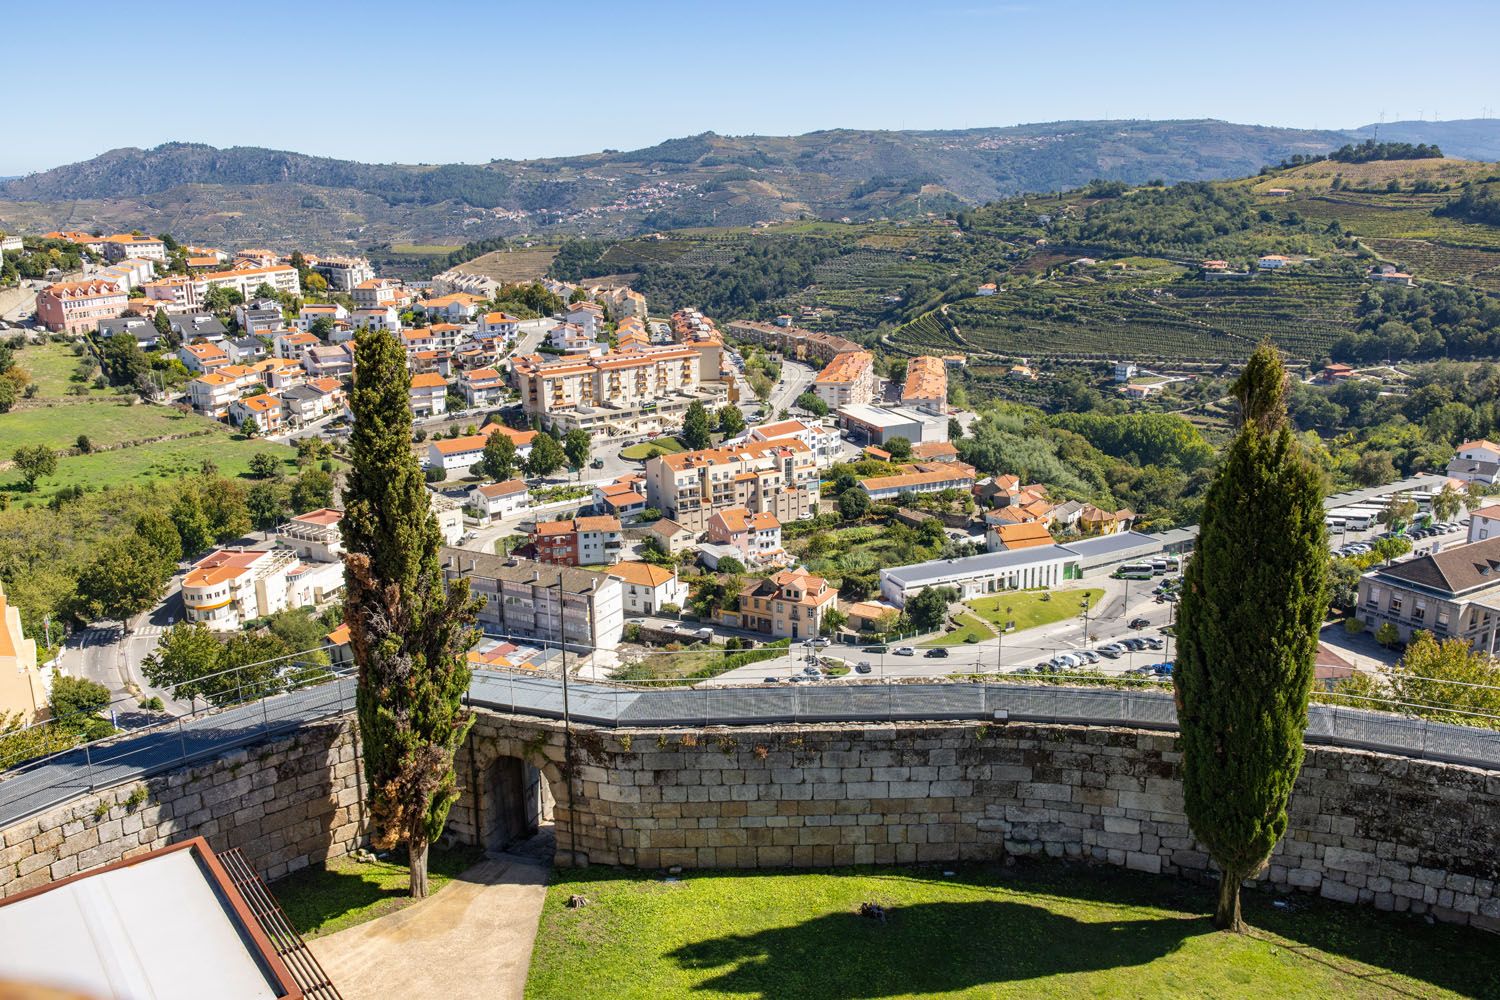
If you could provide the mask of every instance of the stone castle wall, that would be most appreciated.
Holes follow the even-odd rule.
[[[287,735],[239,748],[209,762],[85,795],[0,831],[0,898],[201,834],[217,851],[237,847],[262,876],[272,880],[318,861],[350,852],[363,841],[361,786],[352,717],[311,724]]]
[[[1019,724],[844,725],[634,732],[575,729],[576,766],[566,782],[559,725],[487,715],[475,729],[473,773],[495,754],[523,756],[542,766],[557,798],[557,843],[563,859],[641,867],[768,867],[941,862],[1028,854],[1085,859],[1147,872],[1202,878],[1210,873],[1209,859],[1190,833],[1183,810],[1176,738],[1170,734],[1097,727]],[[1310,747],[1291,803],[1289,831],[1259,880],[1271,886],[1394,910],[1410,910],[1500,931],[1500,773],[1358,751]],[[470,788],[454,814],[454,835],[472,838],[483,809]]]
[[[555,823],[559,863],[600,863],[639,867],[776,867],[957,861],[1029,854],[1082,859],[1156,873],[1203,879],[1212,866],[1188,829],[1182,806],[1177,740],[1173,735],[1115,728],[1015,723],[820,725],[637,731],[574,727],[574,760],[567,765],[561,723],[482,711],[456,768],[462,789],[445,836],[483,845],[505,804],[490,771],[522,759],[539,771]],[[87,796],[0,831],[0,897],[200,834],[218,849],[238,847],[269,880],[359,847],[366,833],[353,718],[323,722],[203,764]],[[1291,806],[1289,830],[1260,879],[1267,886],[1500,929],[1500,773],[1361,751],[1314,747],[1309,749]]]

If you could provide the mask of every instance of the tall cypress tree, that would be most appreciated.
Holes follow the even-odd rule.
[[[418,899],[427,895],[427,847],[441,832],[450,808],[458,796],[453,758],[474,721],[460,702],[470,677],[465,654],[472,641],[479,602],[470,598],[466,581],[444,587],[439,555],[442,539],[412,447],[412,422],[408,399],[410,380],[403,351],[389,331],[366,331],[356,338],[355,382],[350,403],[354,421],[341,531],[346,551],[346,614],[358,674],[357,707],[376,847],[385,850],[405,842],[410,856],[410,894]]]
[[[1325,531],[1322,476],[1306,457],[1286,421],[1286,372],[1274,347],[1263,342],[1233,388],[1241,407],[1241,426],[1206,497],[1196,552],[1187,566],[1178,623],[1179,649],[1175,677],[1183,763],[1185,809],[1192,829],[1223,872],[1214,923],[1220,929],[1244,931],[1239,894],[1242,881],[1260,872],[1287,826],[1287,805],[1303,759],[1303,740],[1319,632],[1327,607],[1328,552]]]

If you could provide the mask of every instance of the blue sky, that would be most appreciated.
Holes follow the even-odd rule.
[[[159,0],[143,8],[75,0],[67,4],[0,4],[7,79],[27,82],[0,106],[0,176],[82,160],[107,149],[177,140],[270,147],[378,162],[467,162],[633,148],[696,132],[791,134],[826,128],[961,128],[1068,119],[1213,117],[1237,122],[1333,128],[1415,117],[1470,118],[1500,104],[1500,65],[1492,46],[1500,31],[1500,3],[1307,0],[1299,4],[957,0],[830,2],[551,2],[268,0],[250,6]],[[158,88],[108,66],[160,71]]]

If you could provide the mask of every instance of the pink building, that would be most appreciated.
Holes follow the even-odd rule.
[[[37,294],[36,313],[38,321],[54,332],[63,331],[72,334],[95,331],[100,320],[117,318],[124,313],[128,301],[126,292],[113,282],[96,280],[52,284]]]

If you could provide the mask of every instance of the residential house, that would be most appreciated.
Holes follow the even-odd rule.
[[[295,360],[300,362],[305,351],[311,348],[323,345],[321,339],[312,333],[287,331],[275,337],[273,341],[274,356],[278,358]]]
[[[234,315],[243,333],[247,335],[273,337],[284,328],[284,321],[279,305],[272,300],[258,303],[247,303],[234,307]]]
[[[1496,640],[1500,630],[1500,536],[1451,547],[1368,572],[1359,580],[1356,615],[1370,633],[1388,623],[1394,626],[1401,641],[1408,641],[1418,631],[1427,631],[1440,640],[1459,638],[1481,652],[1493,654],[1500,650]]]
[[[593,492],[594,508],[602,513],[613,515],[622,519],[630,519],[639,515],[647,508],[647,497],[643,494],[645,477],[638,474],[630,474],[620,477],[612,483],[596,485]]]
[[[335,346],[316,345],[305,351],[301,360],[301,366],[310,378],[330,378],[343,379],[353,374],[354,354],[347,343]]]
[[[294,425],[300,426],[316,421],[332,412],[332,396],[315,388],[309,384],[290,386],[276,394],[281,402],[285,419]]]
[[[1267,254],[1257,259],[1257,267],[1261,270],[1278,270],[1288,266],[1291,262],[1290,258],[1279,254]]]
[[[675,571],[661,566],[639,561],[625,561],[616,564],[606,571],[607,575],[621,582],[625,615],[649,615],[659,613],[666,605],[681,609],[688,600],[688,588]]]
[[[394,306],[383,305],[377,306],[358,307],[350,314],[350,324],[355,329],[383,330],[398,333],[403,329],[398,313]]]
[[[1474,511],[1469,514],[1470,522],[1466,540],[1470,542],[1481,541],[1493,537],[1500,537],[1500,505],[1490,505]]]
[[[958,450],[952,443],[945,441],[918,442],[912,446],[912,458],[923,463],[934,462],[949,462],[958,460]]]
[[[434,373],[415,375],[411,380],[410,393],[410,403],[414,416],[420,418],[440,415],[447,412],[447,402],[448,384],[441,375]]]
[[[141,316],[127,315],[116,318],[99,320],[96,332],[101,343],[121,333],[131,336],[142,350],[153,350],[160,342],[160,335],[153,321]]]
[[[319,554],[327,550],[326,544],[255,550],[239,548],[219,549],[195,563],[184,577],[181,589],[187,620],[220,631],[237,631],[245,621],[271,615],[288,608],[319,605],[342,589],[344,578],[342,562],[322,559]],[[306,558],[299,558],[299,550],[310,553]],[[314,512],[325,515],[338,512]]]
[[[987,297],[994,296],[999,290],[996,283],[991,282],[980,284],[976,289],[976,295],[980,297]]]
[[[1339,363],[1330,363],[1321,370],[1318,377],[1320,381],[1329,384],[1337,384],[1348,380],[1354,377],[1355,371],[1350,365]]]
[[[183,344],[176,354],[190,372],[205,373],[230,363],[227,353],[216,345],[208,343]]]
[[[1135,519],[1134,513],[1126,508],[1111,513],[1088,503],[1081,509],[1076,523],[1079,530],[1086,535],[1101,535],[1129,531]]]
[[[581,650],[612,650],[617,647],[623,628],[623,599],[621,582],[603,574],[568,566],[548,565],[528,560],[490,555],[464,549],[445,548],[440,555],[446,580],[467,579],[472,593],[488,598],[479,613],[479,625],[486,633],[532,638],[546,642],[561,642]]]
[[[529,456],[537,431],[521,431],[491,422],[485,426],[476,434],[447,439],[429,441],[426,468],[448,471],[471,469],[483,457],[484,447],[490,435],[494,433],[503,433],[510,437],[515,445],[517,458],[524,459]]]
[[[53,283],[37,293],[35,312],[37,321],[51,331],[74,334],[95,332],[101,320],[117,318],[124,313],[128,300],[126,291],[112,281],[92,280]]]
[[[452,362],[449,352],[442,350],[431,349],[411,353],[408,357],[407,362],[408,370],[415,374],[434,372],[446,379],[450,377],[452,372]]]
[[[624,541],[620,519],[611,515],[580,516],[569,520],[539,522],[532,528],[531,541],[537,560],[544,563],[574,566],[610,564],[618,561],[622,553]]]
[[[257,372],[254,368],[225,364],[190,380],[187,385],[188,402],[197,413],[217,419],[223,419],[229,415],[230,404],[241,397],[250,387],[260,384]]]
[[[581,326],[569,323],[561,323],[554,326],[548,333],[548,346],[554,350],[566,354],[602,354],[605,347]]]
[[[799,567],[779,572],[746,587],[739,595],[737,613],[727,617],[730,623],[744,629],[778,638],[802,639],[819,636],[827,610],[836,606],[836,591],[827,584],[826,580]]]
[[[767,512],[755,513],[741,507],[732,507],[716,512],[707,524],[708,539],[711,543],[730,546],[738,551],[742,562],[747,566],[779,561],[783,556],[781,523],[774,514]]]
[[[396,304],[401,283],[395,279],[387,278],[370,278],[356,284],[352,292],[352,297],[357,308],[390,306]]]
[[[267,393],[242,397],[232,402],[229,407],[229,418],[232,423],[243,428],[253,425],[261,434],[271,434],[282,430],[285,422],[285,413],[279,397]]]
[[[459,292],[419,301],[415,304],[415,308],[433,320],[440,319],[452,322],[466,322],[476,314],[485,301],[481,297],[465,293]]]
[[[254,337],[226,338],[219,344],[229,358],[231,363],[237,365],[253,363],[266,357],[268,353],[266,346],[260,338]]]
[[[697,538],[696,534],[673,520],[664,517],[651,524],[647,530],[647,537],[655,540],[668,555],[675,555],[692,545]]]
[[[567,306],[564,313],[566,324],[581,328],[584,336],[592,340],[598,340],[603,332],[603,309],[595,303],[584,301]]]
[[[1494,485],[1500,481],[1500,445],[1483,439],[1465,442],[1457,446],[1455,456],[1449,463],[1446,471],[1448,476],[1468,483],[1475,482],[1487,485]]]
[[[459,379],[459,387],[467,405],[471,407],[486,407],[494,405],[502,399],[507,387],[505,378],[493,368],[479,368],[464,372]]]
[[[513,479],[503,482],[476,485],[469,493],[469,506],[480,514],[481,520],[502,519],[531,506],[531,500],[527,484],[522,479]]]
[[[814,379],[813,388],[816,395],[832,410],[851,405],[870,404],[874,396],[876,385],[872,355],[867,351],[859,350],[840,354],[834,357]]]
[[[313,325],[320,320],[325,320],[330,324],[350,319],[350,314],[344,306],[336,303],[312,303],[301,306],[296,323],[297,329],[303,332],[311,332]]]
[[[475,332],[479,336],[499,338],[503,340],[510,340],[518,335],[520,320],[516,317],[502,311],[494,311],[485,313],[479,317]]]

